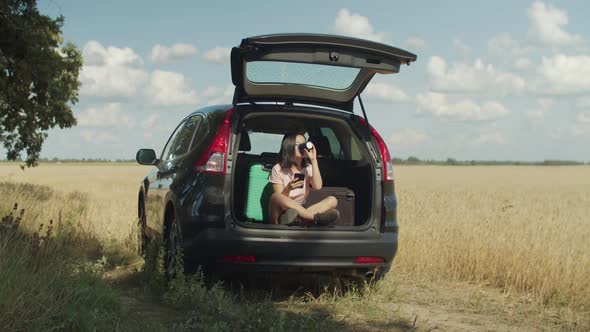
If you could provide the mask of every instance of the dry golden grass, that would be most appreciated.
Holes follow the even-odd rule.
[[[590,174],[590,167],[510,167],[506,166],[486,167],[467,167],[415,166],[411,167],[397,167],[396,183],[399,202],[400,242],[398,256],[395,262],[395,270],[433,280],[442,278],[463,280],[492,285],[508,292],[521,292],[531,295],[537,303],[569,307],[586,316],[590,310]]]
[[[434,281],[441,279],[467,281],[496,287],[508,293],[529,295],[531,301],[542,306],[567,308],[574,313],[572,317],[564,317],[568,321],[587,320],[590,315],[590,202],[590,166],[563,167],[487,166],[466,167],[424,166],[396,167],[396,186],[399,200],[400,244],[392,275],[401,273],[406,277]],[[137,191],[141,180],[148,171],[148,167],[133,165],[70,165],[42,164],[38,168],[21,171],[17,164],[0,164],[0,182],[38,184],[47,186],[63,194],[45,202],[36,189],[34,196],[25,191],[11,192],[7,185],[0,193],[5,198],[0,201],[0,210],[9,210],[15,202],[27,208],[28,221],[31,227],[74,210],[81,226],[105,241],[125,241],[130,238],[136,218]],[[391,278],[387,278],[382,287],[395,286]]]
[[[80,213],[81,219],[76,221],[86,230],[91,231],[98,237],[106,241],[123,241],[127,239],[137,219],[137,195],[140,181],[144,178],[148,171],[148,167],[133,164],[117,165],[102,164],[96,165],[72,164],[42,164],[38,167],[22,171],[16,163],[0,164],[0,182],[27,183],[43,185],[65,195],[62,202],[55,199],[46,202],[29,196],[36,191],[25,191],[15,192],[0,201],[0,208],[7,206],[11,207],[15,202],[27,208],[27,222],[34,224],[46,222],[50,219],[57,220],[60,214],[72,209],[72,204],[76,202],[72,197],[79,196],[85,197],[88,202]]]

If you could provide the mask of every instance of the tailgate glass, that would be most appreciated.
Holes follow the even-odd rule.
[[[246,64],[246,76],[249,81],[256,84],[291,84],[304,85],[336,90],[345,90],[350,87],[360,72],[359,68],[303,63],[284,62],[276,61],[255,61]]]

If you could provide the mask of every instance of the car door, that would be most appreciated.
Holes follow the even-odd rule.
[[[417,59],[416,55],[389,45],[361,39],[339,36],[315,34],[275,34],[245,38],[238,47],[232,48],[231,57],[232,80],[235,87],[234,104],[262,101],[276,101],[318,104],[351,111],[354,99],[361,93],[375,74],[387,74],[398,73],[402,64],[409,64]]]
[[[202,114],[196,114],[184,119],[177,127],[169,139],[162,153],[155,175],[150,183],[146,203],[147,226],[157,234],[162,234],[163,230],[164,214],[164,209],[168,201],[170,191],[173,183],[183,177],[182,175],[187,172],[183,161],[191,149],[191,145],[203,120]]]

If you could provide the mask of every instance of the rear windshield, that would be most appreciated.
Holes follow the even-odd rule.
[[[239,150],[252,155],[278,155],[281,148],[281,143],[285,134],[296,132],[302,133],[306,140],[312,141],[316,147],[318,159],[346,160],[359,161],[364,160],[363,154],[359,148],[362,144],[357,136],[343,122],[320,118],[304,118],[290,117],[283,114],[282,115],[258,116],[252,117],[246,120],[244,127],[246,131],[245,134],[250,142],[245,150]]]
[[[248,80],[253,83],[258,84],[272,83],[277,84],[294,84],[311,86],[337,90],[344,90],[350,87],[360,72],[360,68],[355,68],[303,63],[295,63],[275,61],[254,61],[246,64],[246,75]]]

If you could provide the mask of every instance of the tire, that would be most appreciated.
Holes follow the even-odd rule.
[[[176,217],[173,211],[167,213],[168,216],[166,225],[167,225],[165,246],[166,246],[164,267],[167,279],[170,280],[175,277],[177,272],[183,272],[183,256],[178,254],[182,246],[182,239],[179,225]],[[182,266],[178,266],[179,263]]]
[[[384,268],[377,270],[374,275],[372,279],[372,281],[376,282],[382,280],[386,275],[389,271],[391,267],[391,265],[389,265]]]
[[[140,198],[138,205],[138,254],[145,258],[146,253],[149,239],[146,235],[146,225],[145,204],[143,198]]]

